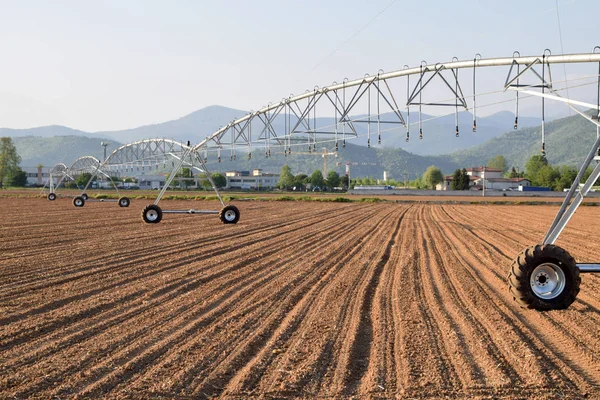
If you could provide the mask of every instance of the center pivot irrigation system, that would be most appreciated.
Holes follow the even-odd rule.
[[[142,171],[171,170],[171,173],[154,204],[149,205],[142,211],[142,218],[147,223],[156,223],[160,222],[164,213],[207,214],[219,214],[222,223],[237,223],[239,219],[239,210],[234,206],[225,204],[206,168],[205,162],[189,144],[185,144],[169,139],[149,139],[131,143],[120,147],[111,153],[104,162],[97,164],[91,173],[91,177],[80,195],[73,199],[74,207],[83,207],[86,202],[97,201],[109,201],[118,202],[120,207],[128,207],[130,203],[129,197],[121,197],[117,200],[105,199],[89,199],[85,192],[96,177],[100,173],[108,177],[115,173],[124,174]],[[201,173],[205,173],[222,205],[222,210],[163,210],[158,206],[158,202],[162,197],[177,174],[184,166]],[[117,185],[113,184],[118,193]]]
[[[110,175],[107,174],[100,168],[102,163],[94,157],[90,156],[84,156],[75,160],[70,167],[66,167],[66,165],[61,163],[57,164],[51,169],[49,179],[42,189],[42,194],[45,194],[46,184],[49,188],[49,192],[47,196],[48,200],[53,201],[57,199],[56,189],[65,179],[69,179],[75,181],[77,176],[84,173],[94,173],[102,175],[112,182],[112,185],[119,195],[118,187],[113,181]],[[128,207],[130,202],[127,197],[121,197],[118,201],[121,207]],[[90,201],[117,201],[117,200],[89,199],[84,192],[81,196],[82,199]],[[84,204],[77,200],[72,201],[76,207],[80,207]],[[58,178],[55,186],[54,182],[54,178]]]
[[[276,148],[287,157],[305,148],[315,153],[319,144],[330,143],[336,151],[350,139],[365,135],[368,148],[375,138],[381,144],[381,133],[393,130],[403,130],[408,142],[411,127],[417,124],[419,139],[424,137],[422,107],[453,107],[456,125],[454,135],[459,136],[458,109],[470,111],[473,117],[472,131],[477,132],[477,109],[487,105],[477,105],[477,98],[496,92],[477,94],[477,78],[484,67],[508,67],[508,72],[503,87],[498,92],[515,91],[515,108],[514,129],[518,129],[519,99],[535,96],[541,99],[541,152],[545,155],[545,99],[562,101],[597,127],[597,137],[543,242],[523,251],[513,263],[508,278],[510,291],[520,306],[542,310],[567,308],[576,298],[580,286],[580,273],[600,272],[600,264],[577,264],[567,251],[553,245],[600,174],[600,126],[598,120],[600,108],[600,46],[591,53],[554,55],[547,49],[540,56],[522,56],[516,51],[511,57],[484,59],[478,54],[472,60],[460,61],[456,58],[446,63],[428,64],[423,61],[420,66],[386,73],[380,70],[378,74],[350,81],[346,79],[326,87],[317,87],[297,96],[291,95],[231,122],[192,147],[166,139],[145,140],[126,145],[114,151],[96,170],[93,177],[101,170],[109,173],[113,170],[166,167],[171,164],[171,173],[154,203],[146,207],[141,214],[146,223],[159,223],[164,213],[219,214],[223,223],[236,223],[241,215],[235,206],[225,205],[207,169],[209,155],[219,161],[236,159],[239,153],[250,158],[257,153],[269,157]],[[220,211],[200,210],[163,210],[157,205],[176,176],[185,165],[206,174],[223,207]],[[578,86],[595,85],[598,89],[597,104],[591,104],[563,97],[559,92],[568,91],[567,82],[552,81],[550,65],[572,63],[587,64],[598,63],[598,71],[580,80]],[[441,101],[426,101],[428,89],[436,86],[448,92],[448,99]],[[579,189],[585,171],[593,162],[595,166],[587,182]],[[83,193],[74,200],[75,206],[83,206],[85,202]],[[591,117],[575,106],[594,110]],[[465,96],[463,87],[472,89],[472,96]],[[411,111],[417,114],[417,122],[411,123]],[[396,100],[401,98],[406,101],[401,108]],[[459,80],[459,70],[465,71]],[[467,99],[472,101],[470,108]]]

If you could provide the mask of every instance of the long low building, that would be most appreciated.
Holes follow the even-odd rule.
[[[225,173],[227,180],[227,189],[255,190],[266,189],[271,189],[277,187],[279,180],[279,174],[265,173],[260,169],[254,169],[251,174],[250,171],[230,171]]]

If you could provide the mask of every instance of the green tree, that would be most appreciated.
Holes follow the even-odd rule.
[[[508,166],[506,160],[502,155],[498,155],[498,156],[492,158],[488,161],[487,166],[487,167],[491,168],[500,169],[503,174],[506,170],[507,172]]]
[[[339,174],[335,171],[334,172],[333,170],[328,172],[327,177],[327,186],[331,188],[340,186],[340,178]]]
[[[322,189],[324,182],[324,178],[322,173],[320,170],[316,170],[311,174],[310,178],[310,182],[313,187],[321,187]]]
[[[548,161],[544,155],[534,155],[527,161],[525,169],[525,175],[532,183],[536,181],[536,176],[539,170],[543,167],[548,165]]]
[[[91,179],[92,175],[91,173],[83,173],[79,175],[78,175],[76,179],[75,180],[76,185],[79,187],[85,187],[89,181]]]
[[[296,190],[304,190],[305,187],[308,182],[308,175],[302,173],[295,176],[294,177],[293,182],[293,186],[296,187]]]
[[[18,154],[16,148],[13,143],[11,137],[2,137],[0,140],[0,187],[2,187],[5,182],[6,176],[12,176],[18,172],[18,166],[21,161],[21,158]]]
[[[464,167],[461,171],[462,179],[462,190],[469,190],[470,186],[470,177],[467,173],[466,169]]]
[[[193,181],[189,179],[193,177],[193,176],[192,172],[190,168],[184,167],[175,175],[175,178],[176,186],[187,189],[189,186],[193,185]]]
[[[11,172],[6,178],[6,182],[8,186],[18,187],[22,187],[26,186],[27,182],[27,173],[20,168],[18,166],[17,169]]]
[[[553,185],[554,190],[561,191],[567,188],[570,188],[577,175],[577,171],[574,167],[570,166],[561,166],[559,169],[559,177],[555,181]]]
[[[558,168],[555,168],[548,164],[543,166],[539,168],[535,176],[535,180],[532,182],[536,186],[540,186],[549,187],[554,189],[554,184],[556,179],[560,178],[560,174]]]
[[[226,178],[223,174],[216,172],[212,174],[211,173],[211,178],[212,178],[215,185],[218,189],[225,187],[226,187],[227,183],[227,179]]]
[[[582,178],[582,182],[580,183],[584,183],[587,182],[588,179],[593,171],[592,167],[588,167],[585,172]],[[600,179],[600,178],[593,184],[596,185],[599,183]]]
[[[349,186],[349,182],[348,177],[347,175],[343,175],[340,179],[340,182],[341,186],[347,189]]]
[[[508,178],[520,178],[524,177],[524,172],[516,172],[518,171],[514,168],[516,167],[512,167],[511,171],[508,175]]]
[[[439,168],[433,165],[428,167],[423,176],[423,180],[428,188],[434,189],[437,184],[443,181],[443,174]]]
[[[463,190],[463,177],[462,173],[460,169],[456,169],[453,175],[453,178],[451,186],[452,190]]]
[[[279,188],[282,189],[287,189],[291,188],[294,184],[294,177],[291,172],[291,168],[286,164],[281,169],[280,174],[280,178],[278,184]]]

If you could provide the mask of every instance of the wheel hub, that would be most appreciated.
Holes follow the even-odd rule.
[[[150,210],[146,212],[146,217],[148,221],[154,221],[158,219],[158,213],[154,210]]]
[[[565,287],[566,279],[563,270],[557,265],[553,263],[544,263],[535,268],[531,274],[530,283],[534,294],[538,297],[546,300],[555,298],[561,294]]]
[[[224,215],[224,216],[227,221],[233,221],[235,219],[236,215],[236,213],[232,210],[227,210]]]

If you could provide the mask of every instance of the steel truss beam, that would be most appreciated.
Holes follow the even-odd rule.
[[[64,178],[67,174],[68,169],[64,163],[57,163],[49,172],[49,178],[42,188],[40,194],[44,194],[46,187],[47,185],[50,193],[55,193],[55,187],[58,187]],[[54,178],[58,178],[58,180],[55,186],[54,182]]]
[[[558,212],[543,240],[542,244],[554,244],[582,202],[584,198],[589,192],[596,181],[600,176],[600,135],[597,135],[597,139],[592,146],[580,168],[577,175]],[[587,116],[587,115],[573,106],[580,103],[565,99],[561,96],[553,89],[550,87],[548,89],[553,93],[552,95],[531,91],[526,91],[527,93],[544,98],[548,98],[557,99],[566,103],[570,108],[595,125],[600,129],[600,123],[597,118]],[[595,162],[595,166],[591,174],[588,178],[585,184],[581,185],[581,181],[588,167]],[[590,107],[596,110],[600,110],[600,91],[599,93],[599,103]],[[518,87],[513,87],[513,90],[524,91]],[[590,267],[586,272],[589,272],[594,268]],[[600,74],[598,78],[600,88]],[[587,102],[582,104],[588,106]]]
[[[204,160],[198,151],[192,151],[192,147],[188,144],[184,144],[170,139],[148,139],[124,145],[115,150],[102,162],[92,157],[83,157],[75,161],[72,168],[80,172],[89,172],[93,174],[80,195],[83,196],[93,180],[100,174],[109,178],[120,197],[120,194],[116,184],[112,181],[111,172],[125,173],[130,170],[142,168],[158,168],[162,163],[164,169],[168,169],[169,165],[173,167],[165,184],[159,194],[154,204],[158,204],[178,172],[185,166],[205,174],[222,205],[225,205],[211,177]],[[212,214],[219,213],[219,211],[205,210],[187,210],[186,213]],[[178,213],[180,210],[164,210],[165,213]],[[109,202],[114,200],[103,200]]]
[[[214,186],[206,167],[209,152],[216,153],[219,163],[223,152],[229,152],[230,160],[236,160],[237,151],[243,149],[251,159],[253,147],[259,146],[264,149],[266,157],[270,156],[272,146],[283,147],[285,156],[292,155],[292,145],[308,145],[310,151],[314,151],[319,143],[334,142],[336,151],[340,140],[344,146],[346,139],[359,137],[355,124],[367,124],[368,142],[370,146],[371,125],[376,124],[380,141],[381,125],[394,124],[406,127],[407,141],[409,136],[410,105],[419,106],[419,115],[422,106],[454,106],[456,110],[456,133],[458,137],[458,107],[469,110],[458,77],[459,69],[473,69],[473,131],[476,132],[475,83],[475,71],[481,68],[506,66],[510,68],[504,89],[521,90],[528,88],[541,88],[542,94],[547,97],[546,90],[558,96],[551,85],[550,64],[556,64],[600,62],[600,53],[552,55],[546,50],[542,56],[517,56],[501,58],[482,59],[478,54],[473,60],[460,61],[456,59],[445,63],[425,64],[412,68],[406,66],[401,70],[369,76],[351,81],[346,80],[296,96],[292,95],[233,121],[192,147],[166,139],[160,139],[136,142],[119,148],[103,162],[103,166],[119,165],[134,166],[150,166],[169,161],[174,166],[171,174],[154,205],[159,202],[174,177],[185,164],[196,165],[205,172]],[[442,80],[454,97],[454,103],[422,102],[423,89],[436,77]],[[406,98],[407,123],[388,83],[390,80],[404,76],[408,78]],[[318,108],[323,104],[334,110],[334,123],[329,126],[318,126]],[[540,85],[521,85],[520,80],[529,70],[541,80]],[[350,117],[360,111],[358,104],[367,105],[367,116],[362,118]],[[420,76],[410,93],[410,75]],[[452,75],[451,81],[442,75],[443,70],[449,70]],[[380,116],[391,113],[393,120],[382,120]],[[534,68],[537,64],[543,68],[540,75]],[[518,117],[518,104],[514,122],[516,130]],[[373,93],[375,97],[375,113],[372,112]],[[419,131],[422,138],[421,120],[419,117]],[[382,104],[390,108],[384,112],[381,108]],[[516,66],[517,72],[515,76],[510,75]],[[425,82],[426,74],[431,74]]]

